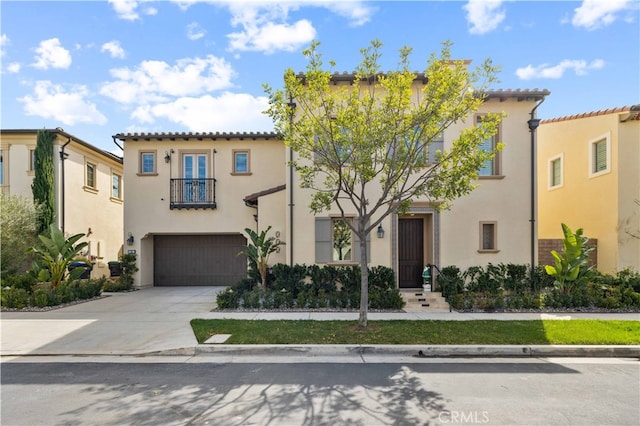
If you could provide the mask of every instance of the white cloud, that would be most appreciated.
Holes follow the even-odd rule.
[[[469,30],[470,34],[484,34],[496,29],[501,22],[505,19],[506,13],[499,7],[503,4],[502,0],[470,0],[463,8],[467,13],[467,20],[471,26]]]
[[[310,21],[304,19],[292,24],[288,23],[288,12],[295,7],[295,3],[273,3],[269,2],[247,3],[233,3],[227,4],[232,15],[231,24],[235,27],[241,27],[241,31],[228,34],[230,51],[262,51],[268,54],[281,50],[288,51],[294,51],[309,43],[316,35],[316,31]]]
[[[230,51],[261,51],[269,54],[278,51],[295,51],[306,45],[316,37],[316,30],[310,20],[303,19],[293,22],[289,22],[289,12],[298,10],[304,7],[321,7],[347,19],[350,26],[360,26],[369,22],[376,8],[363,1],[313,0],[282,1],[270,0],[251,0],[247,1],[237,0],[171,0],[183,10],[199,2],[203,2],[227,8],[231,15],[231,24],[235,27],[239,27],[238,31],[228,34]]]
[[[144,106],[137,108],[130,116],[145,123],[152,123],[156,118],[163,119],[185,126],[189,131],[196,132],[223,131],[273,131],[273,124],[271,119],[261,112],[268,108],[268,98],[261,96],[257,97],[247,94],[239,94],[226,92],[217,97],[207,95],[200,97],[186,97],[177,99],[172,102],[159,104],[154,106]]]
[[[187,25],[187,37],[191,40],[197,40],[205,36],[206,32],[205,30],[201,28],[199,24],[194,22]]]
[[[9,63],[6,67],[6,71],[9,73],[16,73],[20,72],[21,68],[21,64],[17,62],[12,62],[14,63]]]
[[[120,19],[132,21],[137,21],[140,17],[138,9],[142,4],[147,2],[151,0],[107,0],[112,5],[114,10]],[[158,10],[153,7],[147,6],[143,8],[141,13],[147,15],[156,15]]]
[[[0,37],[0,57],[5,55],[4,47],[9,45],[10,44],[10,40],[6,34],[2,34]]]
[[[339,1],[335,0],[333,1],[318,2],[318,4],[335,13],[346,18],[350,21],[350,25],[355,27],[364,25],[370,21],[372,16],[375,12],[377,8],[370,6],[370,5],[360,1]]]
[[[584,0],[581,6],[575,9],[572,24],[576,27],[583,27],[589,30],[593,30],[610,25],[617,19],[617,13],[624,10],[630,6],[631,0]]]
[[[86,99],[89,95],[88,89],[82,85],[73,86],[67,90],[60,85],[56,85],[50,81],[37,81],[32,94],[17,99],[24,104],[24,111],[26,115],[53,119],[66,125],[74,125],[77,123],[86,123],[103,125],[107,122],[107,118],[103,114],[98,111],[95,104],[90,102]]]
[[[196,96],[204,92],[225,89],[232,86],[231,80],[235,74],[229,62],[211,55],[204,58],[189,58],[177,60],[174,66],[162,61],[144,61],[134,69],[120,68],[110,70],[111,75],[117,80],[102,84],[100,93],[121,103],[130,104],[147,104],[151,102],[166,102],[173,97],[190,96]]]
[[[261,25],[250,22],[242,23],[243,31],[229,34],[228,37],[230,41],[229,45],[231,51],[259,51],[269,54],[281,50],[294,52],[314,39],[317,32],[309,20],[301,20],[292,25],[284,23],[278,24],[271,22],[267,22]]]
[[[53,38],[51,39],[41,41],[39,47],[35,49],[36,54],[35,58],[36,62],[32,65],[36,68],[43,69],[55,68],[66,69],[71,65],[72,59],[69,50],[62,47],[58,38]]]
[[[588,63],[584,60],[562,60],[559,64],[551,66],[552,65],[545,64],[537,66],[527,65],[526,67],[516,69],[516,75],[522,80],[528,80],[537,78],[556,79],[563,77],[564,73],[569,70],[573,70],[576,75],[586,75],[589,70],[595,70],[603,68],[605,65],[605,61],[598,59]]]
[[[103,44],[101,48],[101,52],[108,52],[112,58],[116,58],[123,59],[125,58],[125,51],[120,45],[119,41],[114,40]]]

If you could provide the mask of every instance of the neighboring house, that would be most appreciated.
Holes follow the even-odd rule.
[[[117,261],[123,245],[123,166],[122,159],[116,155],[98,148],[60,129],[48,129],[55,134],[53,160],[54,165],[55,221],[67,236],[82,233],[89,245],[83,253],[94,262],[92,277],[109,276],[108,261]],[[3,192],[21,196],[33,201],[31,185],[35,174],[34,167],[34,154],[38,129],[2,129],[0,133],[0,185]]]
[[[539,237],[541,241],[562,238],[561,223],[565,223],[572,229],[583,228],[585,236],[597,240],[597,269],[602,272],[612,273],[628,268],[640,270],[640,104],[629,107],[624,107],[544,120],[538,130],[538,189],[539,211]],[[541,261],[544,254],[541,246]]]
[[[154,133],[150,134],[116,134],[114,138],[124,143],[125,175],[127,182],[125,214],[125,235],[131,243],[125,249],[137,254],[139,271],[135,278],[136,286],[191,285],[230,285],[246,275],[246,257],[236,255],[247,244],[244,228],[263,230],[272,225],[272,235],[287,243],[271,257],[271,263],[354,265],[359,261],[358,243],[338,219],[339,211],[329,211],[314,217],[309,208],[310,192],[299,187],[299,178],[288,165],[291,153],[280,138],[274,133]],[[486,100],[477,115],[446,130],[441,141],[434,142],[433,150],[449,146],[462,129],[475,123],[484,114],[490,112],[507,112],[497,136],[485,142],[491,146],[503,141],[505,148],[481,172],[477,189],[467,196],[455,201],[451,210],[440,212],[427,200],[415,200],[405,216],[394,215],[384,220],[380,229],[384,235],[372,234],[370,242],[370,265],[387,265],[395,270],[401,287],[414,288],[422,285],[421,274],[425,264],[456,265],[462,269],[475,265],[506,263],[528,264],[533,255],[531,251],[531,136],[527,123],[535,106],[550,93],[545,90],[501,90],[488,92]],[[341,84],[349,84],[345,75],[340,74]],[[347,219],[354,216],[346,212]]]

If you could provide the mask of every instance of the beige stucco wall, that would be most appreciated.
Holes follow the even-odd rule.
[[[640,264],[638,243],[624,232],[624,224],[633,228],[638,222],[638,208],[632,200],[638,199],[640,183],[638,176],[640,132],[638,120],[620,124],[618,112],[542,123],[539,129],[538,158],[539,238],[562,238],[561,223],[566,223],[571,229],[583,228],[585,236],[598,239],[598,269],[603,272],[612,272],[629,267],[639,268]],[[610,172],[590,177],[590,143],[604,137],[609,137],[611,163]],[[563,170],[563,186],[549,189],[549,160],[562,154]],[[625,143],[621,150],[622,136]]]
[[[126,205],[124,218],[124,240],[131,233],[134,237],[134,245],[125,245],[125,251],[134,250],[138,256],[138,272],[134,278],[136,287],[153,286],[153,236],[160,234],[244,234],[244,228],[255,229],[255,209],[246,206],[243,199],[248,195],[275,187],[284,183],[285,164],[283,152],[285,147],[280,140],[262,138],[201,140],[194,139],[178,140],[126,141],[124,145],[124,159],[125,178],[129,183],[125,190]],[[170,209],[170,178],[182,178],[182,154],[195,152],[208,154],[209,177],[216,177],[216,210]],[[284,229],[284,212],[280,206],[278,211],[269,208],[280,195],[275,195],[259,198],[265,205],[260,207],[260,223]],[[250,175],[232,175],[233,150],[250,150]],[[156,175],[148,176],[138,175],[140,151],[156,151]],[[165,153],[173,150],[171,163],[164,163]]]
[[[476,181],[477,188],[469,194],[455,201],[451,210],[442,212],[441,217],[441,257],[440,262],[441,266],[456,265],[462,269],[470,266],[503,263],[529,264],[531,260],[531,227],[530,223],[531,173],[531,137],[527,125],[534,102],[499,101],[491,100],[484,104],[479,112],[506,112],[500,131],[500,140],[505,146],[500,154],[501,178],[481,178]],[[479,252],[480,242],[480,222],[497,222],[497,252]],[[464,125],[458,125],[453,131],[454,135],[462,129]]]
[[[441,213],[439,217],[439,228],[433,231],[439,235],[440,246],[432,248],[439,258],[427,259],[432,253],[425,249],[425,263],[432,260],[440,266],[457,265],[462,268],[474,265],[485,265],[489,263],[530,263],[531,255],[530,227],[531,155],[530,135],[527,124],[531,110],[535,105],[534,101],[490,100],[484,103],[478,113],[497,112],[508,112],[501,127],[501,141],[506,144],[501,155],[502,177],[498,179],[492,178],[478,179],[478,188],[468,195],[455,201],[452,209]],[[299,189],[299,180],[295,174],[293,183],[294,193],[294,263],[315,263],[314,215],[309,211],[310,191]],[[370,264],[394,267],[394,251],[396,247],[393,231],[397,217],[389,216],[381,223],[386,232],[383,239],[376,238],[375,229],[371,235]],[[479,253],[481,221],[497,221],[498,251],[493,253]],[[448,149],[461,130],[474,124],[473,118],[469,118],[465,123],[458,123],[445,131],[445,149]],[[431,200],[425,199],[415,199],[416,213],[436,222],[433,214],[424,210]],[[317,216],[331,216],[340,214],[339,210],[335,208],[327,212],[322,212]],[[353,213],[353,208],[345,212]]]
[[[271,225],[271,230],[268,235],[285,242],[285,246],[280,246],[279,251],[270,255],[269,264],[272,265],[278,263],[286,263],[287,243],[287,229],[285,221],[285,215],[286,203],[285,199],[286,189],[259,198],[258,211],[258,218],[257,227],[258,231],[266,230]],[[255,224],[252,229],[256,229]]]
[[[89,242],[90,246],[83,254],[96,257],[92,277],[109,276],[108,261],[117,260],[122,247],[123,209],[123,200],[111,198],[111,179],[112,173],[123,175],[122,164],[111,157],[102,154],[100,150],[90,148],[72,138],[72,142],[64,149],[68,156],[65,161],[64,212],[64,229],[66,236],[81,233],[87,235],[81,241]],[[37,135],[35,131],[31,132],[26,131],[22,133],[3,133],[0,148],[4,154],[5,180],[2,190],[33,200],[31,186],[35,173],[29,169],[30,161],[30,151],[35,149]],[[57,225],[62,228],[62,182],[60,152],[62,146],[68,139],[57,133],[53,152],[55,196],[56,200],[55,211]],[[96,189],[88,189],[85,185],[85,169],[87,160],[97,166]]]

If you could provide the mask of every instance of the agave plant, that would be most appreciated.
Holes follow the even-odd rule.
[[[268,262],[270,255],[277,251],[278,247],[285,244],[284,242],[272,237],[267,237],[268,232],[272,229],[270,225],[266,229],[258,233],[249,228],[245,228],[245,231],[248,235],[251,242],[247,246],[247,248],[239,253],[239,255],[244,254],[256,266],[261,278],[261,287],[265,289],[266,285]]]
[[[52,287],[58,286],[65,277],[69,264],[73,261],[79,258],[78,254],[89,244],[85,242],[76,244],[85,234],[77,234],[65,239],[64,234],[55,224],[51,224],[49,228],[49,235],[38,235],[42,243],[42,247],[35,247],[30,250],[37,256],[32,271],[36,272],[38,281],[47,281],[51,283]],[[69,272],[68,277],[71,280],[79,278],[83,272],[83,268],[76,268]]]
[[[592,250],[585,245],[589,239],[583,236],[583,231],[580,227],[575,233],[563,222],[562,227],[564,235],[563,244],[563,253],[561,254],[554,250],[551,251],[554,261],[554,265],[546,265],[545,270],[547,274],[555,278],[555,286],[562,292],[566,294],[571,292],[574,287],[580,283],[580,278],[586,276],[591,269],[587,265],[589,261],[588,253]]]

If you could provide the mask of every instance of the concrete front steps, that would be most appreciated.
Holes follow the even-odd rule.
[[[401,289],[400,293],[406,304],[404,308],[405,311],[441,312],[449,312],[450,308],[449,305],[442,296],[441,292],[426,292],[419,288],[414,289]]]

